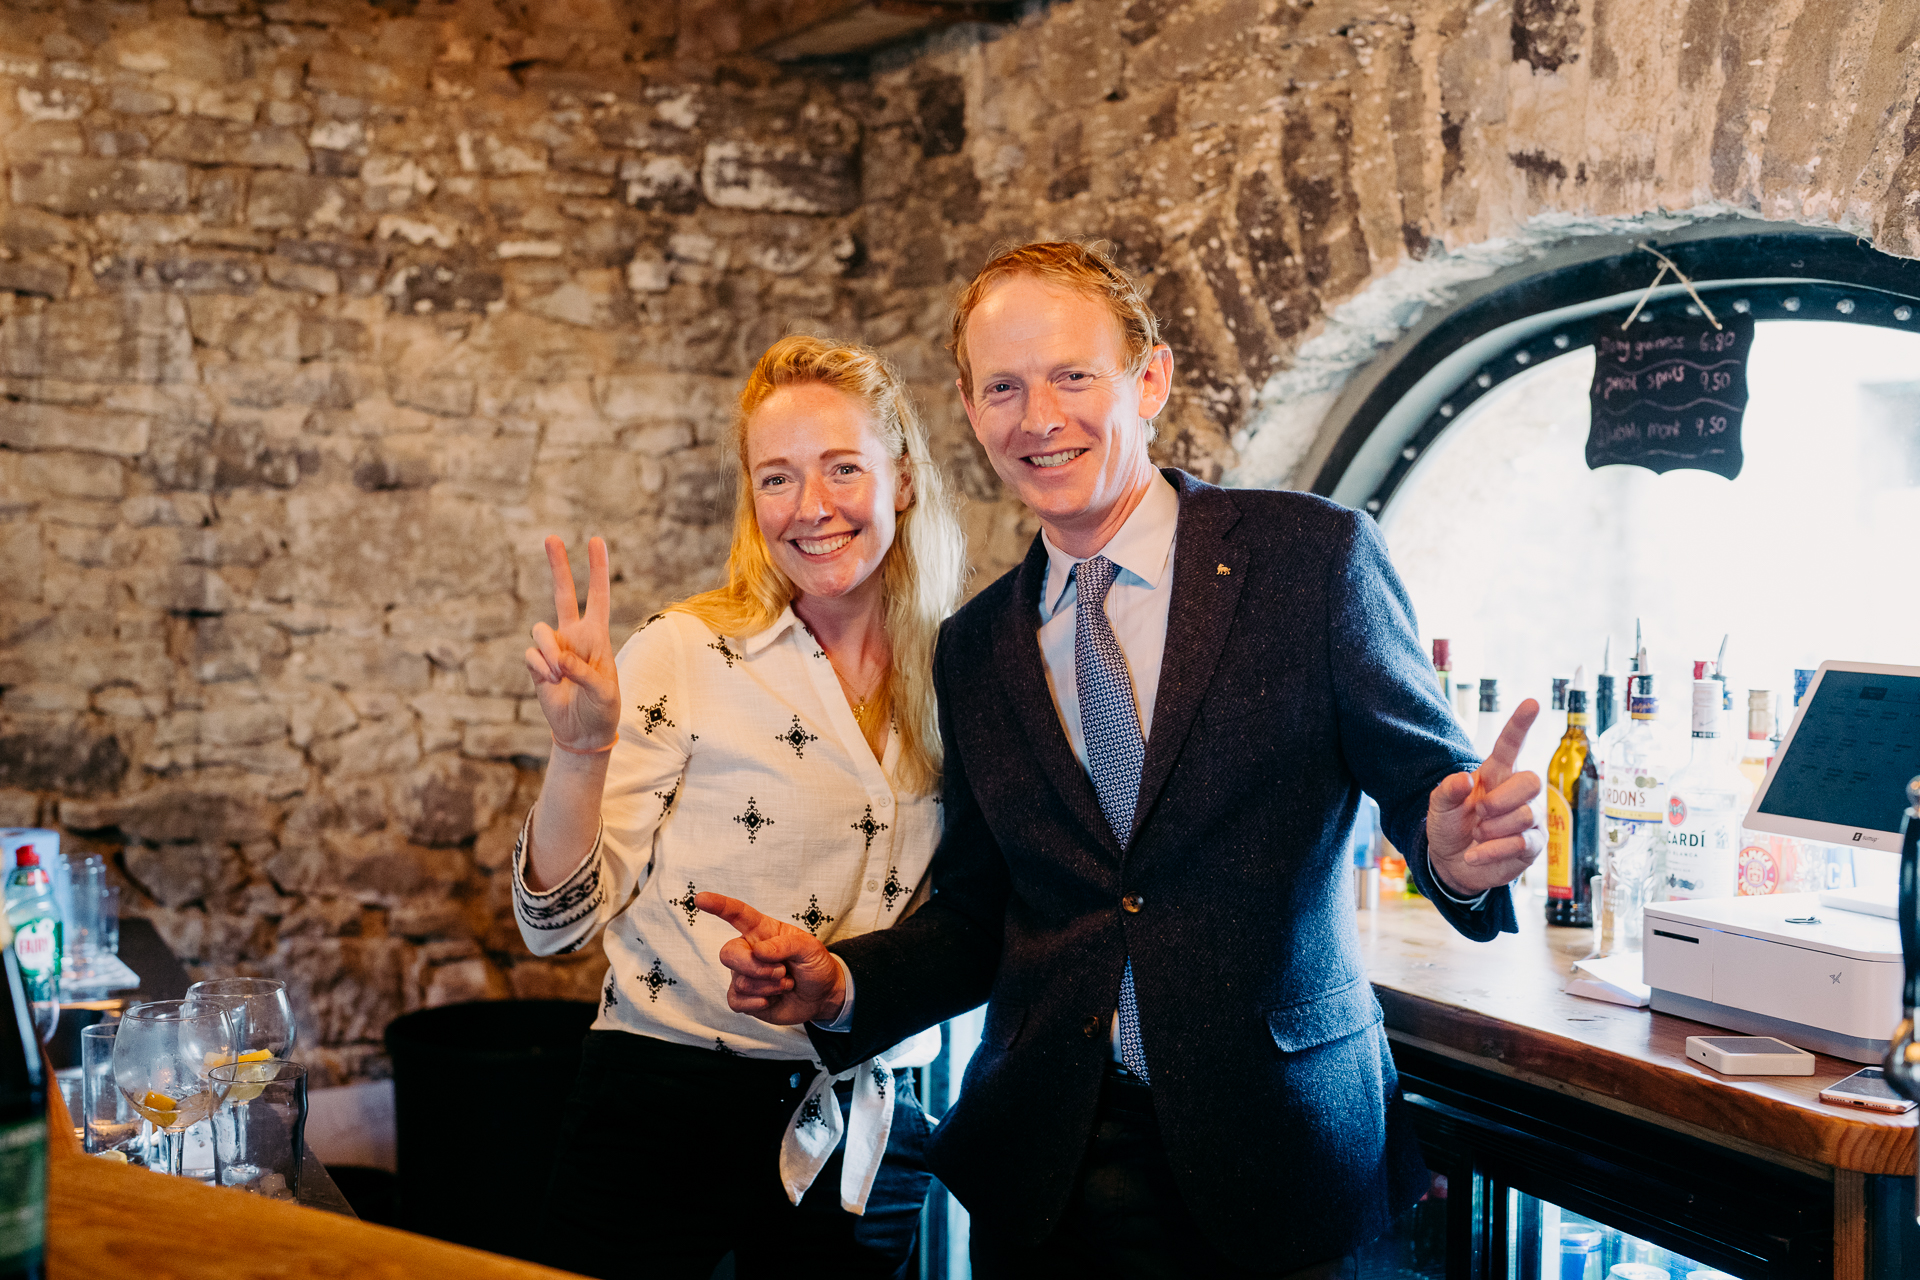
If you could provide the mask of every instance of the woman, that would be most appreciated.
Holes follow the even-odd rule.
[[[941,755],[930,666],[938,625],[957,602],[964,570],[964,541],[924,431],[896,374],[872,351],[793,336],[767,350],[741,392],[732,440],[740,484],[726,584],[655,615],[614,656],[608,633],[608,569],[604,543],[590,539],[587,611],[579,616],[563,544],[547,538],[560,626],[537,625],[526,659],[554,739],[545,782],[515,854],[515,908],[526,943],[539,955],[574,951],[603,929],[611,965],[562,1131],[548,1207],[553,1263],[593,1275],[704,1278],[730,1249],[740,1275],[889,1276],[905,1263],[928,1178],[920,1152],[927,1128],[903,1069],[932,1060],[938,1032],[925,1033],[836,1081],[818,1068],[802,1027],[772,1027],[729,1009],[718,951],[734,930],[694,908],[695,894],[709,889],[749,898],[825,939],[893,925],[919,901],[940,822],[936,798]],[[722,1191],[743,1166],[766,1171],[749,1202]]]

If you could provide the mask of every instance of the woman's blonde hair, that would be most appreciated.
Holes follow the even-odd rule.
[[[915,792],[928,792],[938,784],[942,755],[933,678],[933,655],[939,626],[958,604],[966,572],[965,542],[949,486],[931,455],[927,432],[899,375],[876,351],[798,334],[779,340],[761,357],[739,395],[730,439],[738,477],[735,523],[725,585],[669,606],[694,616],[720,634],[740,638],[766,629],[788,607],[796,593],[793,582],[774,563],[758,524],[747,455],[747,421],[775,390],[790,385],[819,384],[844,392],[863,407],[891,457],[911,483],[911,505],[898,516],[894,540],[881,566],[886,628],[891,654],[887,691],[902,741],[897,781]]]

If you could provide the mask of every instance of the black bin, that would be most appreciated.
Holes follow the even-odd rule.
[[[541,1237],[539,1209],[554,1156],[558,1115],[578,1068],[582,1041],[597,1011],[596,1003],[558,1000],[466,1002],[418,1011],[392,1020],[384,1034],[394,1076],[399,1217],[403,1228],[449,1241],[522,1258],[530,1257]]]

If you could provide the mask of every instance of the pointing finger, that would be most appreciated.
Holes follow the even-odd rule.
[[[1510,776],[1522,745],[1540,710],[1537,700],[1529,698],[1519,704],[1503,729],[1478,775],[1479,784],[1484,791],[1492,792]]]
[[[773,935],[777,930],[777,924],[747,903],[718,893],[704,892],[695,895],[695,904],[699,911],[717,916],[735,928],[749,943],[758,942]]]
[[[579,617],[576,589],[564,542],[558,535],[550,535],[543,541],[553,585],[557,625],[562,626],[577,621]]]

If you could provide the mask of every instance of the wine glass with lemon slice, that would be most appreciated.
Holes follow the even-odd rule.
[[[228,1060],[234,1052],[232,1023],[225,1009],[215,1004],[190,1000],[168,1000],[133,1005],[124,1012],[115,1040],[111,1063],[114,1081],[140,1116],[155,1128],[157,1140],[164,1144],[164,1169],[180,1175],[186,1134],[193,1125],[209,1119],[225,1095],[226,1083],[209,1078],[209,1058],[216,1064]]]
[[[215,1004],[226,1010],[233,1024],[233,1048],[230,1054],[217,1055],[206,1062],[207,1069],[226,1063],[238,1069],[221,1074],[233,1080],[229,1099],[237,1105],[221,1115],[220,1126],[230,1126],[233,1159],[224,1170],[224,1179],[237,1185],[249,1183],[261,1174],[243,1159],[247,1149],[248,1103],[258,1097],[265,1082],[274,1079],[268,1063],[287,1058],[298,1034],[283,981],[269,978],[237,977],[199,981],[188,988],[188,998]]]

